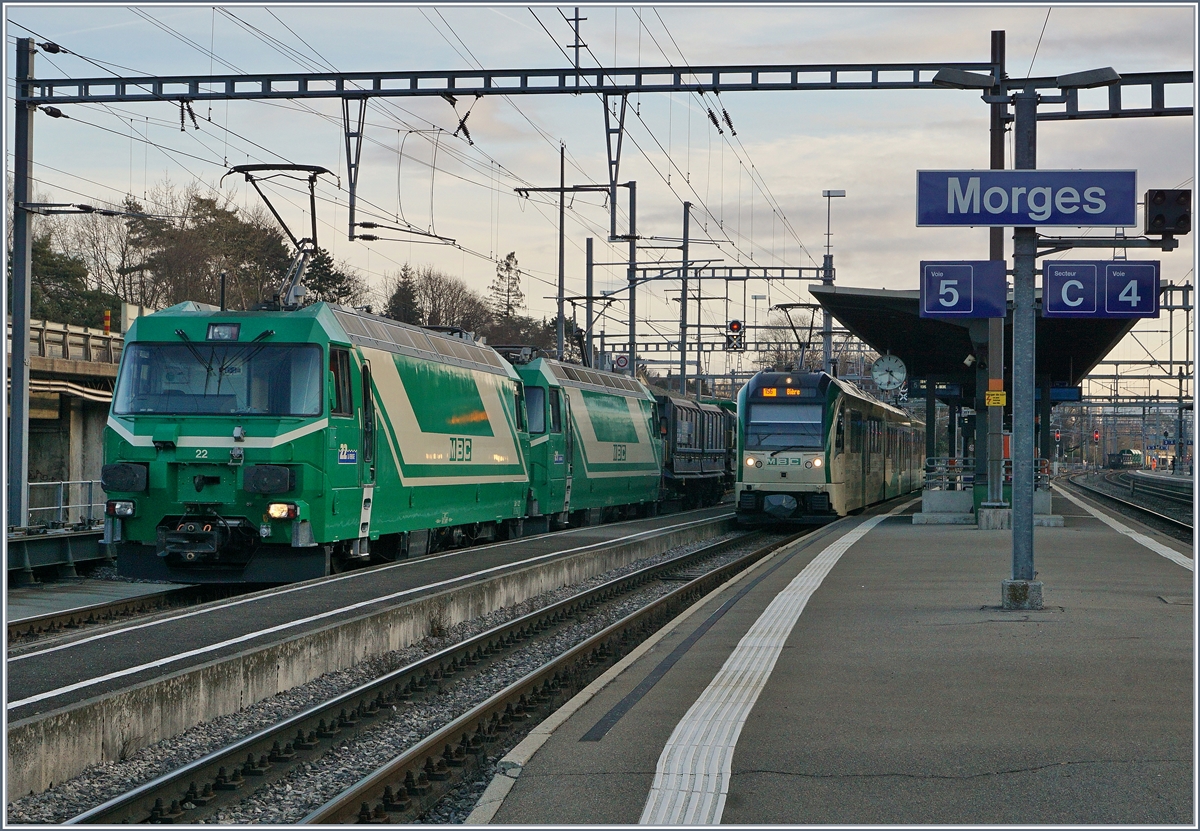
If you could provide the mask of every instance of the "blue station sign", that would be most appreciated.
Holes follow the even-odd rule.
[[[1038,170],[969,170],[965,171],[917,171],[917,226],[950,226],[1025,227],[1048,226],[1123,227],[1136,225],[1136,171]]]
[[[1043,268],[1043,318],[1125,318],[1158,317],[1160,261],[1045,261]]]
[[[979,261],[921,262],[920,301],[920,316],[924,318],[960,319],[965,318],[1002,318],[1006,316],[1007,300],[1006,261],[1000,260]]]

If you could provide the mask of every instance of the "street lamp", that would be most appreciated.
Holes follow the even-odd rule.
[[[831,252],[831,198],[846,197],[846,190],[822,190],[822,196],[827,199],[827,216],[826,251],[823,264],[822,281],[824,285],[832,285],[834,273],[833,268],[833,260]],[[822,329],[823,343],[823,367],[825,372],[832,374],[832,320],[828,310],[824,308]]]
[[[761,295],[755,294],[750,297],[755,301],[755,311],[754,324],[757,329],[758,322],[757,317],[758,301],[766,299],[766,295]]]

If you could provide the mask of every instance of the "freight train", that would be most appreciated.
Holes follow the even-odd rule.
[[[902,410],[876,400],[853,385],[823,373],[790,373],[766,371],[757,373],[738,393],[737,443],[739,459],[735,492],[739,525],[824,524],[862,508],[923,487],[924,425]]]
[[[1107,459],[1107,467],[1114,469],[1141,469],[1145,466],[1142,451],[1135,449],[1124,449],[1119,452],[1108,454]]]
[[[528,349],[499,352],[462,331],[427,329],[323,302],[288,310],[230,311],[188,301],[137,320],[129,330],[104,437],[105,461],[100,482],[107,495],[104,539],[124,576],[185,582],[281,583],[321,577],[351,566],[618,518],[654,514],[665,500],[681,500],[690,506],[716,503],[731,477],[724,409],[655,394],[632,378],[551,360]]]

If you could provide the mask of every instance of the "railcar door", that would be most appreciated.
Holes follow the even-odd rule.
[[[364,360],[361,373],[360,408],[361,428],[360,426],[359,480],[362,487],[362,498],[358,537],[363,538],[370,538],[371,515],[374,498],[375,476],[376,417],[370,363]]]
[[[548,468],[550,503],[542,508],[544,514],[556,514],[566,509],[569,457],[567,447],[569,430],[565,430],[563,420],[564,407],[563,402],[564,396],[561,388],[552,388],[548,391],[549,410],[550,456]]]
[[[569,395],[563,395],[563,409],[562,416],[563,420],[564,448],[566,463],[564,474],[564,495],[563,510],[569,512],[570,508],[573,477],[574,447],[575,430],[571,415],[571,403]]]
[[[360,460],[360,430],[356,410],[356,387],[360,382],[353,373],[350,349],[339,346],[330,346],[329,387],[330,412],[327,450],[329,462],[326,467],[326,476],[329,484],[328,527],[328,538],[332,540],[356,540],[359,536],[362,484],[359,470]]]

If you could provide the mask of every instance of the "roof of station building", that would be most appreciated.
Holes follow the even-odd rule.
[[[974,397],[975,371],[962,363],[969,354],[986,360],[986,346],[977,350],[972,341],[972,325],[977,343],[986,343],[987,320],[952,322],[921,317],[919,291],[853,288],[812,284],[809,291],[842,326],[878,352],[896,354],[906,363],[909,378],[930,378],[963,383],[964,397]],[[1135,324],[1136,319],[1078,319],[1042,318],[1040,289],[1036,294],[1036,374],[1048,375],[1053,386],[1075,386],[1107,355]],[[1005,377],[1011,380],[1013,311],[1010,291],[1005,328]]]

